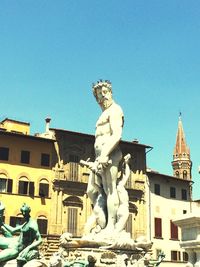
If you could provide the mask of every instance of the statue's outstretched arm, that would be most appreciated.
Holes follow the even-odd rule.
[[[19,225],[15,227],[13,227],[9,225],[3,223],[3,227],[12,234],[13,234],[20,231],[23,225]]]

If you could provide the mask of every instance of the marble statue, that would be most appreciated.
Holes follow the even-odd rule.
[[[120,106],[116,104],[112,97],[112,87],[110,82],[101,80],[93,85],[93,93],[102,110],[102,113],[96,123],[95,142],[94,147],[96,156],[89,179],[88,184],[87,193],[93,205],[98,211],[102,211],[104,215],[99,222],[99,226],[105,233],[110,234],[114,231],[117,218],[117,212],[119,205],[119,199],[117,189],[118,168],[119,164],[122,159],[122,153],[118,145],[121,139],[124,120],[123,112]]]
[[[30,213],[31,210],[29,206],[25,204],[23,204],[20,210],[24,218],[25,222],[21,225],[13,227],[4,223],[0,215],[0,223],[1,229],[7,233],[4,237],[0,237],[0,263],[13,259],[15,259],[23,265],[27,262],[38,257],[39,253],[38,250],[38,246],[42,243],[42,239],[40,234],[38,228],[37,222],[31,218]],[[2,214],[5,207],[1,202],[0,209],[0,214]],[[17,237],[12,237],[13,234],[18,232],[21,234]]]

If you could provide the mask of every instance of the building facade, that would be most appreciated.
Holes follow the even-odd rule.
[[[39,227],[42,234],[49,234],[49,223],[51,200],[52,168],[52,155],[54,152],[54,141],[49,139],[42,138],[34,136],[30,136],[30,127],[29,123],[20,122],[15,120],[5,119],[0,125],[0,200],[5,204],[5,222],[13,226],[20,223],[22,219],[20,208],[24,202],[31,207],[31,216],[38,220]]]

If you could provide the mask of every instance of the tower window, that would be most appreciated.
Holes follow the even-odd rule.
[[[187,179],[187,171],[185,169],[183,172],[183,179]]]
[[[178,176],[179,178],[179,172],[177,170],[175,174],[177,178]]]

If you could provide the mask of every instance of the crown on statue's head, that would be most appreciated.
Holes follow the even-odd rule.
[[[96,97],[96,92],[97,90],[103,88],[101,87],[106,87],[108,89],[112,92],[112,85],[110,81],[108,80],[103,81],[101,78],[100,80],[95,83],[92,84],[93,92],[93,93]]]

